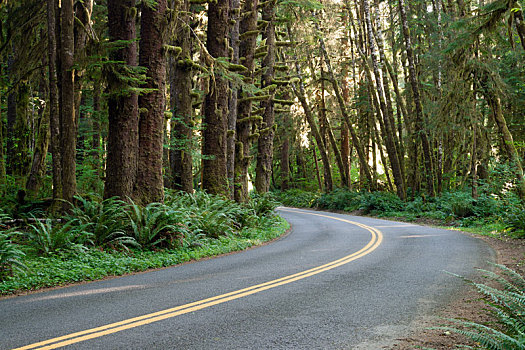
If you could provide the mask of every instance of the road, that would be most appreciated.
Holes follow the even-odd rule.
[[[371,218],[287,208],[280,208],[278,212],[292,224],[292,232],[273,243],[239,253],[160,270],[0,300],[0,349],[51,349],[64,347],[70,349],[387,349],[410,330],[418,316],[430,315],[461,289],[463,282],[443,271],[469,276],[494,256],[492,250],[481,241],[456,232]]]

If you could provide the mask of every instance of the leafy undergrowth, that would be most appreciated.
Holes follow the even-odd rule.
[[[473,199],[468,190],[443,193],[439,196],[432,198],[421,196],[416,196],[406,201],[400,200],[395,194],[387,192],[379,192],[353,191],[346,189],[337,189],[327,194],[311,193],[295,189],[287,191],[275,193],[276,198],[284,205],[296,207],[302,207],[344,211],[404,221],[425,223],[440,226],[445,226],[485,235],[498,236],[502,234],[516,238],[525,238],[525,203],[512,193],[506,192],[497,194],[481,193],[477,199]]]
[[[101,200],[97,198],[90,199],[78,197],[70,214],[59,218],[33,219],[18,227],[10,227],[0,234],[0,295],[97,279],[155,268],[170,266],[189,261],[245,249],[273,239],[284,233],[289,227],[287,222],[273,213],[277,203],[271,196],[254,196],[246,205],[203,193],[197,193],[192,195],[173,194],[168,196],[164,204],[154,203],[142,208],[134,203],[128,204],[116,199]],[[12,220],[4,216],[0,226],[7,228]]]

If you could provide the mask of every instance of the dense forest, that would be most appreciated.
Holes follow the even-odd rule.
[[[76,194],[98,193],[106,198],[116,197],[143,205],[163,201],[165,188],[189,192],[200,189],[242,202],[247,202],[252,185],[258,193],[293,188],[329,192],[338,187],[395,192],[401,200],[419,195],[430,198],[447,191],[469,188],[474,199],[489,185],[525,198],[524,158],[525,142],[525,27],[521,1],[379,1],[239,1],[161,0],[3,1],[0,10],[0,104],[1,108],[0,181],[4,199],[20,203],[45,199],[53,211],[65,210]]]

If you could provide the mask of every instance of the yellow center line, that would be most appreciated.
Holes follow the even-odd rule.
[[[326,215],[290,209],[279,209],[281,210],[323,217],[352,224],[367,230],[371,233],[372,237],[370,241],[360,250],[344,257],[326,264],[294,274],[253,286],[194,302],[148,314],[113,323],[90,329],[50,339],[14,349],[15,350],[44,349],[54,349],[91,339],[163,320],[199,310],[257,293],[283,285],[306,278],[348,263],[364,256],[376,249],[381,244],[383,237],[381,231],[369,226],[359,223],[344,219]]]

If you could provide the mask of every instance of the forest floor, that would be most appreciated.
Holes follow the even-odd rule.
[[[437,312],[435,317],[418,319],[414,323],[415,327],[411,334],[408,334],[406,338],[398,339],[398,341],[392,349],[398,350],[419,349],[452,349],[459,348],[460,345],[474,345],[463,336],[437,329],[427,329],[433,327],[437,327],[446,323],[446,318],[456,318],[474,321],[480,323],[486,322],[490,320],[485,311],[485,304],[480,299],[480,295],[476,292],[472,286],[465,285],[464,290],[459,294],[452,301]],[[463,233],[484,240],[496,252],[496,262],[504,265],[518,272],[522,275],[525,275],[525,239],[495,238],[473,234]]]

